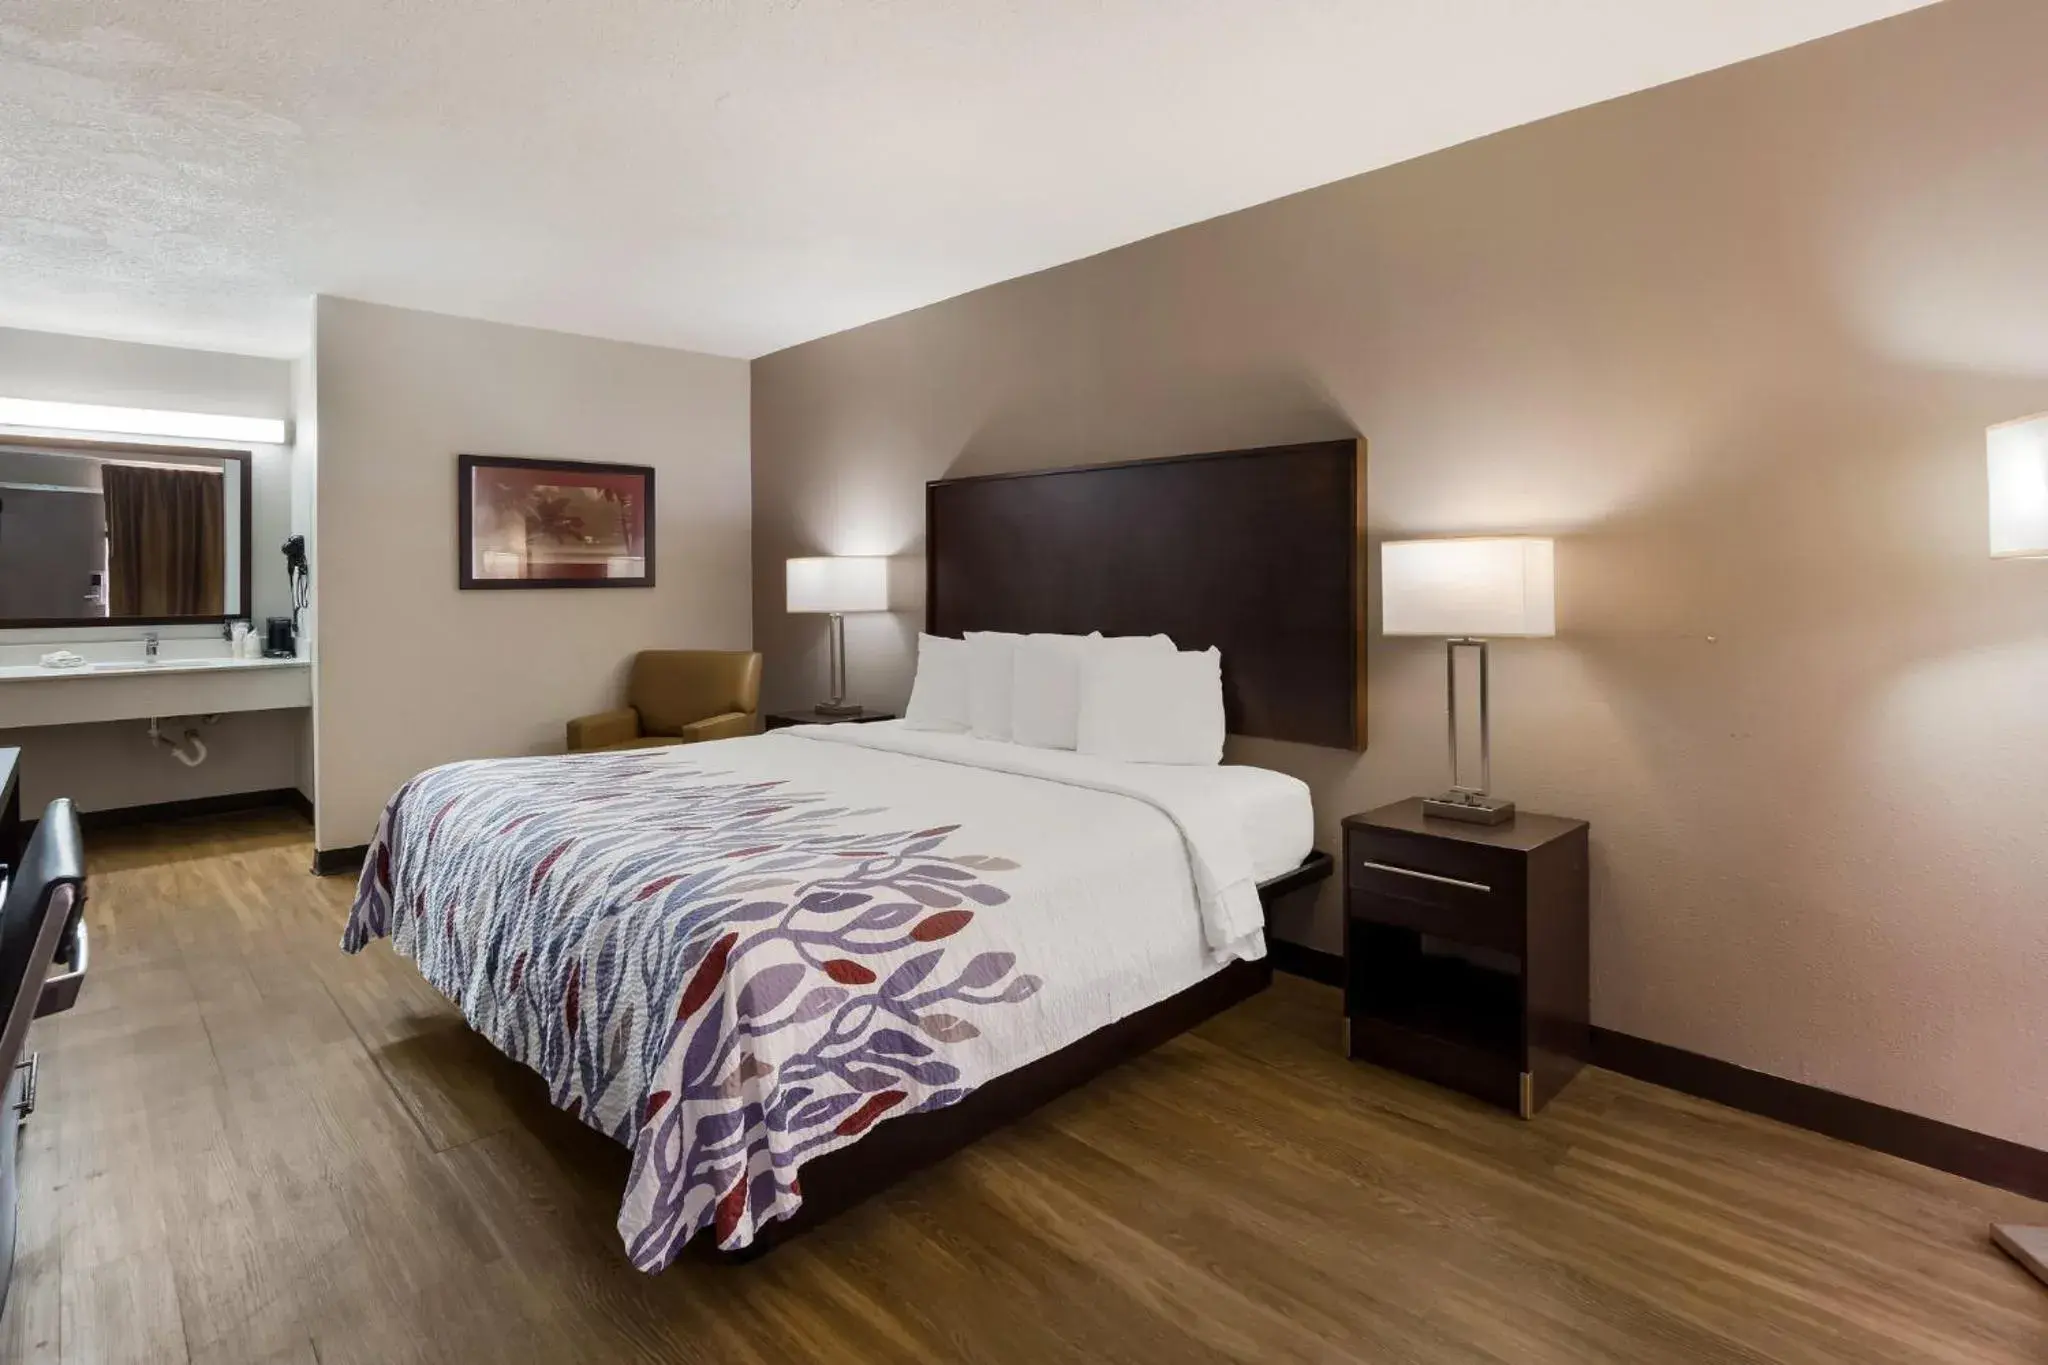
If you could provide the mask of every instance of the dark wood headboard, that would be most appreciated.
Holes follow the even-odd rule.
[[[977,630],[1124,635],[1166,633],[1185,649],[1220,648],[1228,725],[1231,733],[1352,749],[1365,748],[1365,441],[1355,439],[1056,470],[933,481],[927,485],[927,630],[945,636]]]

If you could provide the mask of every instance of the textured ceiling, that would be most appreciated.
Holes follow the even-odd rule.
[[[304,349],[311,294],[322,293],[748,357],[1496,130],[1917,7],[1918,0],[759,0],[8,0],[0,9],[0,324],[291,355]]]

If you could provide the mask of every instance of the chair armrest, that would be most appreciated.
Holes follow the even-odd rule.
[[[573,719],[567,723],[566,747],[571,752],[593,750],[631,741],[641,736],[638,710],[628,707]]]
[[[685,740],[693,742],[745,736],[757,733],[759,729],[759,715],[754,712],[730,712],[682,726],[682,735]]]

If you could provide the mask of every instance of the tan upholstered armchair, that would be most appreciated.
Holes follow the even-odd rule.
[[[759,732],[758,700],[761,671],[761,655],[744,651],[644,651],[635,656],[629,678],[626,707],[568,721],[566,746],[570,752],[648,747],[750,735]]]

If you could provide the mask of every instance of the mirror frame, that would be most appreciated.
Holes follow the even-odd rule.
[[[158,617],[152,616],[106,617],[0,618],[0,631],[27,629],[88,629],[186,625],[224,625],[237,620],[247,620],[254,629],[252,554],[253,517],[252,452],[246,449],[228,449],[194,445],[163,445],[121,441],[0,435],[0,446],[65,453],[88,454],[98,452],[220,458],[239,471],[240,603],[242,611],[222,615]]]

